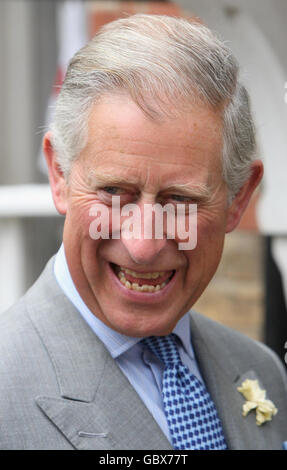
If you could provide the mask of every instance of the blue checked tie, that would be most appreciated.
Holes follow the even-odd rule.
[[[169,335],[160,337],[153,336],[143,339],[142,343],[146,346],[164,363],[165,367],[163,375],[162,390],[164,408],[171,435],[173,447],[180,450],[188,449],[193,450],[222,450],[227,449],[220,421],[214,404],[204,385],[197,379],[181,361],[174,333]]]

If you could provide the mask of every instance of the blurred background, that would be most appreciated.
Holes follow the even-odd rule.
[[[0,5],[0,210],[0,312],[4,311],[22,295],[38,276],[48,260],[57,250],[61,242],[63,219],[54,209],[48,184],[46,169],[41,151],[41,140],[51,118],[54,102],[62,82],[69,59],[106,22],[138,12],[184,16],[188,18],[198,17],[227,41],[242,66],[242,77],[250,93],[258,133],[259,153],[265,164],[264,181],[252,201],[238,229],[227,236],[224,254],[220,267],[206,292],[195,306],[197,310],[256,339],[266,342],[284,359],[287,348],[287,314],[286,309],[287,287],[287,74],[287,0],[195,0],[159,1],[1,0]]]

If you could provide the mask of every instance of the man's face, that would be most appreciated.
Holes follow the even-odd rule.
[[[129,98],[122,96],[110,96],[95,105],[90,116],[88,141],[83,151],[72,167],[66,194],[66,218],[64,230],[64,246],[68,264],[74,283],[83,300],[94,314],[108,326],[124,334],[131,336],[163,335],[168,334],[179,320],[197,300],[213,276],[221,257],[225,233],[227,229],[227,188],[222,179],[221,155],[222,151],[222,124],[220,115],[204,107],[198,107],[175,118],[166,118],[160,121],[150,120]],[[146,203],[197,204],[197,247],[188,251],[178,249],[179,238],[147,239],[143,236],[139,239],[113,239],[111,229],[109,239],[96,240],[91,238],[89,231],[92,220],[90,209],[95,203],[105,205],[111,212],[111,202],[114,195],[120,196],[122,205],[129,203],[137,204],[142,214]],[[154,285],[151,291],[141,291],[141,285]],[[128,280],[132,288],[124,283]]]

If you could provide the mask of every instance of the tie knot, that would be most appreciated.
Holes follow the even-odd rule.
[[[165,336],[153,336],[142,339],[142,344],[148,347],[166,366],[170,365],[174,365],[180,363],[181,361],[178,349],[176,342],[176,338],[174,334],[172,334]]]

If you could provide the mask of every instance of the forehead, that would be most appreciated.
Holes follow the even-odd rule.
[[[86,166],[89,170],[96,170],[98,174],[102,169],[105,174],[116,172],[118,176],[124,176],[127,172],[133,180],[148,177],[158,179],[197,178],[201,176],[207,178],[215,171],[221,171],[222,133],[222,124],[221,115],[205,107],[194,107],[188,112],[177,113],[176,116],[154,120],[145,115],[142,111],[132,100],[125,96],[107,96],[97,103],[91,111],[88,126],[88,137],[87,144],[80,157],[85,160]]]

